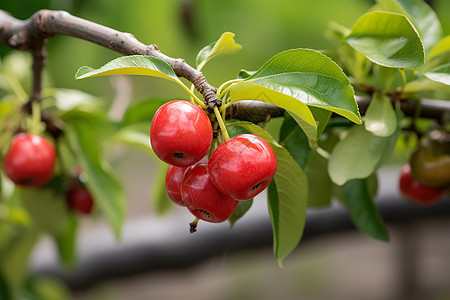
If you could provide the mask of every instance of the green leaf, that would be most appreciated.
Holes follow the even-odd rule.
[[[251,207],[253,202],[253,198],[245,201],[239,201],[238,205],[235,211],[231,217],[228,220],[230,224],[231,229],[237,221],[242,218],[245,214],[250,208]]]
[[[267,141],[274,151],[277,158],[278,166],[274,179],[269,186],[269,210],[272,222],[274,238],[274,255],[280,267],[284,258],[293,251],[300,241],[302,236],[306,218],[306,212],[308,193],[308,188],[307,179],[303,171],[300,167],[294,160],[286,149],[277,143],[265,130],[258,126],[253,124],[236,122],[231,125],[242,127],[254,134],[261,137]]]
[[[424,76],[433,81],[445,84],[446,85],[450,85],[450,63],[447,63],[447,64],[440,66],[425,73]]]
[[[384,149],[387,144],[388,138],[376,136],[364,129],[364,126],[356,125],[348,130],[346,137],[337,143],[330,155],[328,169],[331,180],[338,185],[342,185],[352,179],[365,178],[374,172],[381,157]]]
[[[83,172],[87,174],[87,186],[94,198],[97,206],[106,218],[113,229],[117,237],[119,238],[125,215],[125,194],[121,184],[112,171],[104,158],[103,154],[100,150],[97,140],[89,124],[82,122],[72,122],[67,128],[67,133],[73,149],[80,162]]]
[[[267,90],[253,87],[253,93],[248,93],[249,83],[274,91],[274,96],[281,93],[286,96],[281,102],[276,99],[266,99],[260,96],[256,100],[268,102],[283,107],[309,123],[313,120],[305,113],[297,114],[293,107],[302,103],[334,112],[341,115],[358,124],[361,123],[359,112],[354,97],[353,89],[347,77],[339,66],[329,58],[317,51],[309,49],[292,49],[277,54],[268,61],[255,73],[243,81],[230,86],[230,95],[231,101],[235,101],[247,99],[255,99],[248,94],[256,96],[264,94]],[[239,94],[246,90],[245,97]]]
[[[308,179],[308,188],[309,192],[308,197],[308,207],[324,207],[330,205],[332,194],[333,184],[328,174],[327,167],[328,161],[317,153],[318,152],[313,151],[310,156],[306,166],[304,170],[306,175]]]
[[[280,129],[280,145],[284,147],[288,150],[290,154],[296,162],[300,167],[304,168],[309,158],[311,152],[311,148],[309,146],[307,137],[292,117],[288,113],[284,119],[284,120]]]
[[[96,76],[115,75],[141,75],[158,77],[169,80],[178,84],[193,97],[197,98],[188,87],[185,86],[177,76],[170,65],[163,60],[149,56],[137,55],[132,55],[130,56],[125,56],[114,59],[103,66],[97,69],[86,66],[80,67],[75,76],[76,79],[82,79]]]
[[[153,99],[145,100],[129,106],[125,112],[122,119],[122,125],[129,125],[135,123],[148,122],[149,126],[153,117],[155,113],[163,104],[167,102],[167,100]]]
[[[119,143],[135,147],[144,151],[151,154],[154,154],[150,142],[149,134],[150,128],[150,123],[137,123],[131,125],[125,126],[119,129],[114,135],[110,137],[109,142]]]
[[[48,93],[52,93],[55,100],[55,105],[59,110],[63,112],[67,112],[73,110],[77,110],[87,112],[104,112],[107,108],[104,102],[100,101],[100,98],[94,96],[78,90],[70,89],[64,89],[60,88],[58,89],[44,90],[42,94]]]
[[[227,54],[231,54],[241,49],[242,47],[241,45],[236,43],[234,39],[235,34],[230,32],[224,32],[219,40],[206,46],[200,50],[196,58],[197,70],[201,70],[205,64],[213,58],[218,56]]]
[[[376,11],[367,13],[360,17],[354,25],[350,34],[346,39],[347,43],[362,54],[375,63],[387,67],[413,69],[418,67],[424,64],[424,52],[421,40],[417,32],[412,24],[405,16],[394,13]]]
[[[383,221],[374,203],[368,188],[368,184],[366,179],[355,179],[349,181],[343,185],[342,189],[345,202],[353,222],[359,230],[376,239],[384,241],[388,241],[389,239],[388,233]]]
[[[9,293],[13,295],[18,293],[20,289],[21,289],[28,274],[28,269],[27,268],[29,260],[28,259],[32,251],[38,240],[39,235],[36,228],[32,228],[29,230],[24,230],[18,233],[10,242],[7,247],[0,252],[1,257],[0,264],[0,273],[4,280],[7,284],[9,289]]]
[[[447,36],[441,39],[431,50],[426,58],[427,62],[439,59],[439,61],[437,65],[441,64],[450,60],[450,35],[447,35]]]
[[[153,202],[153,206],[157,215],[161,215],[167,212],[173,205],[173,201],[169,197],[166,190],[165,185],[165,179],[166,175],[169,165],[159,160],[159,168],[156,174],[156,179],[153,180],[151,189],[152,193],[151,192]]]
[[[430,50],[442,37],[442,27],[436,14],[430,6],[424,0],[377,0],[382,10],[390,11],[395,13],[399,13],[407,16],[413,24],[419,33],[426,51]]]
[[[364,121],[365,129],[375,135],[380,136],[388,136],[392,135],[395,131],[397,127],[397,120],[395,112],[391,102],[389,98],[384,94],[377,92],[373,96],[366,112]]]
[[[29,214],[38,228],[56,236],[60,234],[66,230],[69,224],[70,215],[64,194],[51,188],[29,189],[31,188],[20,188],[19,192],[22,204]]]
[[[68,227],[66,225],[66,230],[55,237],[56,242],[58,249],[60,259],[63,264],[67,266],[70,266],[74,264],[76,260],[76,236],[78,227],[78,223],[76,217],[72,215],[69,219]]]

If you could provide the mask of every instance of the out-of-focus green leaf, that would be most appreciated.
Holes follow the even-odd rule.
[[[219,39],[219,40],[206,46],[200,50],[196,58],[197,70],[201,70],[206,63],[215,57],[227,54],[231,54],[241,49],[242,47],[241,45],[236,43],[234,39],[235,34],[230,32],[224,32]]]
[[[228,220],[230,224],[230,227],[233,227],[238,220],[243,217],[248,210],[249,210],[252,205],[253,201],[253,199],[248,199],[250,200],[243,201],[239,201],[238,205],[235,211],[231,217]]]
[[[94,96],[86,93],[79,90],[71,89],[66,89],[58,88],[60,89],[44,90],[43,94],[47,93],[51,93],[55,100],[55,104],[56,108],[62,112],[67,112],[73,110],[77,110],[92,113],[92,112],[105,113],[107,107],[104,102],[100,100],[100,98]]]
[[[421,40],[417,32],[412,24],[405,16],[394,13],[376,11],[367,13],[360,17],[354,25],[350,34],[346,39],[347,43],[375,63],[383,66],[397,68],[414,69],[424,64],[424,52]]]
[[[280,267],[284,258],[293,251],[301,239],[306,219],[306,212],[308,193],[308,188],[307,179],[303,171],[291,156],[287,150],[276,142],[265,130],[258,126],[253,124],[235,122],[232,126],[240,126],[254,134],[261,137],[267,141],[274,151],[277,159],[278,165],[277,171],[268,189],[269,210],[272,222],[274,238],[274,255]]]
[[[151,121],[156,111],[167,101],[159,99],[152,99],[143,101],[136,104],[130,105],[123,115],[122,121],[122,125],[127,125],[144,122],[148,122],[148,126],[150,126]]]
[[[157,214],[161,215],[168,211],[173,205],[173,201],[169,197],[166,190],[165,185],[165,178],[169,165],[160,161],[158,171],[155,175],[156,177],[153,181],[151,185],[151,198],[153,201],[153,206]]]
[[[328,161],[324,158],[314,151],[311,154],[304,170],[306,175],[308,179],[308,207],[324,207],[330,205],[332,194],[332,190],[333,184],[330,179],[328,174],[327,167]]]
[[[137,123],[123,127],[116,132],[108,141],[118,143],[124,144],[138,148],[143,150],[149,153],[153,153],[152,147],[151,147],[149,134],[150,130],[150,124],[146,123]]]
[[[72,122],[67,128],[66,132],[83,171],[87,176],[87,186],[95,200],[97,206],[103,215],[104,215],[118,238],[121,232],[126,210],[125,199],[125,194],[121,184],[109,166],[104,157],[97,140],[89,124],[81,121],[79,122]]]
[[[442,83],[446,85],[450,85],[450,62],[446,64],[441,66],[440,66],[425,73],[424,76],[425,76],[431,80],[434,81]]]
[[[330,155],[328,169],[331,180],[339,186],[352,179],[365,178],[373,173],[380,159],[387,142],[387,138],[376,136],[364,129],[364,126],[354,125],[348,132],[345,138],[338,142]]]
[[[58,249],[60,259],[63,264],[69,266],[73,265],[76,261],[76,238],[78,226],[78,222],[75,216],[70,216],[68,225],[65,230],[56,236],[55,237],[56,242]]]
[[[405,15],[409,18],[419,33],[426,51],[428,51],[442,38],[442,27],[436,14],[430,6],[423,0],[377,0],[378,3],[381,9]]]
[[[66,202],[65,195],[51,188],[29,189],[31,188],[21,188],[19,191],[22,203],[38,228],[47,232],[55,236],[57,236],[66,230],[69,224],[70,213]]]
[[[13,296],[13,300],[23,285],[28,273],[27,264],[28,266],[28,258],[38,239],[38,230],[35,228],[30,228],[19,232],[10,242],[6,248],[1,250],[0,257],[1,255],[0,264],[0,273],[7,285],[9,289],[9,294]]]
[[[391,102],[389,98],[384,94],[377,92],[373,96],[369,105],[366,112],[364,121],[365,129],[375,135],[380,136],[388,136],[392,135],[395,131],[397,127],[397,120],[395,112]]]
[[[378,212],[368,188],[368,184],[366,179],[354,179],[345,183],[342,187],[344,199],[352,220],[355,225],[359,230],[372,237],[379,240],[385,241],[389,240],[388,232],[381,217]]]

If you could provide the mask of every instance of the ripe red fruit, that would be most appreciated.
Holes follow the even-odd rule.
[[[72,209],[84,214],[90,214],[92,210],[94,201],[91,195],[87,189],[79,184],[75,184],[73,185],[72,185],[68,192],[68,201],[69,205]]]
[[[211,155],[208,166],[208,171],[214,184],[221,192],[226,194],[237,200],[247,200],[253,198],[267,187],[277,171],[277,159],[270,145],[263,139],[257,136],[250,134],[243,134],[232,138],[219,146]]]
[[[207,169],[207,163],[201,162],[187,168],[185,172],[181,187],[182,198],[186,206],[191,213],[198,218],[209,222],[216,223],[222,222],[228,219],[234,212],[239,202],[220,192],[211,182]]]
[[[405,198],[415,203],[425,205],[429,205],[434,204],[440,201],[443,197],[444,193],[444,189],[440,188],[432,187],[424,185],[415,179],[411,173],[411,169],[409,165],[404,165],[402,168],[400,173],[399,184],[400,191]]]
[[[40,136],[24,133],[20,133],[13,138],[4,159],[3,165],[6,175],[17,185],[28,187],[38,187],[47,183],[52,177],[54,169],[56,153],[52,143]]]
[[[151,145],[156,155],[163,161],[171,165],[182,167],[186,167],[191,165],[203,158],[207,153],[211,144],[213,135],[212,126],[208,116],[201,108],[187,101],[179,100],[175,100],[162,105],[155,114],[152,120],[150,133]]]
[[[165,185],[167,193],[170,199],[177,204],[183,206],[185,206],[181,196],[181,184],[186,167],[182,167],[170,166],[169,167],[166,174],[165,181]]]

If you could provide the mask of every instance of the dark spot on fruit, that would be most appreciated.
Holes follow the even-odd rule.
[[[259,188],[263,183],[264,182],[261,182],[251,188],[253,189],[254,190],[255,190]]]
[[[174,157],[178,159],[184,159],[186,156],[186,154],[177,152],[175,152],[171,155]]]
[[[205,219],[211,219],[212,217],[210,213],[204,210],[201,210],[200,208],[200,212],[201,212]]]

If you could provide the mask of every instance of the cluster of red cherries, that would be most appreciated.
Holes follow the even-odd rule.
[[[233,137],[221,144],[215,149],[210,149],[213,141],[213,129],[210,118],[200,107],[184,100],[174,100],[162,105],[155,114],[151,122],[150,139],[154,153],[163,161],[169,165],[165,180],[166,190],[171,200],[178,204],[186,207],[196,218],[194,229],[191,222],[191,232],[195,231],[195,226],[199,219],[214,223],[222,222],[228,219],[234,212],[239,202],[251,199],[264,190],[269,184],[277,171],[277,159],[271,147],[264,139],[252,134],[243,134]]]
[[[41,136],[27,133],[20,133],[13,137],[13,138],[4,158],[3,164],[3,168],[6,175],[14,184],[26,188],[37,188],[42,187],[50,182],[54,175],[54,171],[56,159],[56,152],[52,143],[47,139]],[[66,196],[69,207],[76,211],[85,214],[90,214],[93,206],[93,200],[89,192],[83,184],[79,181],[80,171],[78,170],[67,182]]]

